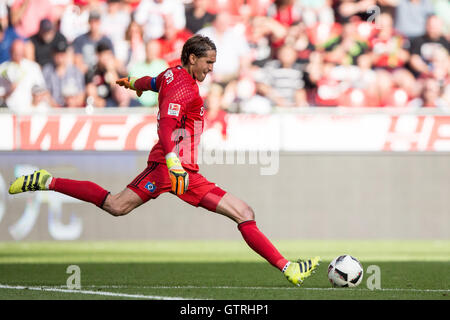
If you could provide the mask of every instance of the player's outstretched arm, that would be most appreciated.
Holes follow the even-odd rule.
[[[137,96],[139,97],[143,94],[142,90],[139,90],[135,88],[134,84],[137,79],[138,78],[132,77],[126,77],[116,80],[116,84],[117,84],[126,88],[129,89],[136,91]]]
[[[150,90],[155,92],[159,91],[156,83],[156,79],[155,77],[145,76],[140,78],[132,77],[128,77],[122,78],[117,80],[116,82],[119,86],[123,86],[126,88],[136,91],[138,96],[142,95],[142,92]]]

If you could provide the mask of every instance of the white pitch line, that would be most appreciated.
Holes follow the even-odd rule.
[[[111,292],[103,292],[87,290],[66,289],[51,287],[38,287],[16,286],[4,285],[0,284],[0,289],[28,290],[41,291],[55,292],[70,293],[105,296],[130,298],[139,299],[168,300],[195,300],[191,298],[187,298],[166,296],[143,295],[139,294],[131,294]]]
[[[293,288],[287,287],[244,287],[222,286],[211,287],[203,286],[155,286],[151,287],[146,288],[161,289],[233,289],[256,290],[300,290],[325,291],[344,290],[348,289],[350,290],[353,288],[327,288],[291,287]],[[450,289],[417,289],[395,288],[383,288],[371,290],[366,288],[355,288],[355,290],[368,291],[394,291],[417,292],[450,292]]]
[[[251,287],[229,286],[137,286],[115,285],[105,285],[101,286],[93,285],[83,287],[87,288],[94,288],[117,289],[223,289],[266,290],[300,290],[323,291],[346,290],[369,291],[393,291],[416,292],[428,292],[432,293],[441,292],[446,292],[450,293],[450,289],[430,289],[398,288],[383,288],[371,290],[366,288],[331,288],[333,287],[327,288],[295,287]],[[61,286],[62,289],[66,286]]]

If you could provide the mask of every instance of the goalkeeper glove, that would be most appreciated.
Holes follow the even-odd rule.
[[[189,176],[187,172],[183,168],[180,161],[175,153],[171,152],[165,156],[171,182],[172,190],[171,188],[172,193],[178,195],[182,195],[187,191],[189,182]]]
[[[117,80],[116,79],[116,84],[117,84],[126,88],[136,91],[137,96],[139,97],[142,95],[142,91],[138,90],[134,87],[134,84],[137,79],[136,77],[124,77],[126,78],[121,78]]]

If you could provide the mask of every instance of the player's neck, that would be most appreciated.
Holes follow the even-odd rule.
[[[188,67],[190,66],[182,65],[182,68],[186,70],[189,75],[195,80],[198,80],[195,77],[195,76],[191,68]]]

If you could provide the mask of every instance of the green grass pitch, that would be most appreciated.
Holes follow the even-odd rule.
[[[287,282],[283,275],[248,248],[243,241],[153,241],[131,242],[45,242],[25,243],[6,242],[0,243],[0,299],[184,299],[261,300],[352,299],[439,299],[450,300],[450,241],[311,241],[284,241],[273,242],[288,259],[305,258],[320,255],[322,262],[316,273],[305,281],[302,287],[296,287]],[[331,288],[327,278],[327,267],[332,258],[345,253],[350,254],[361,260],[365,273],[361,285],[356,288]],[[381,290],[368,290],[366,281],[372,275],[366,273],[368,265],[378,265],[381,271]],[[79,265],[81,290],[67,288],[67,279],[72,275],[65,272],[70,265]]]

